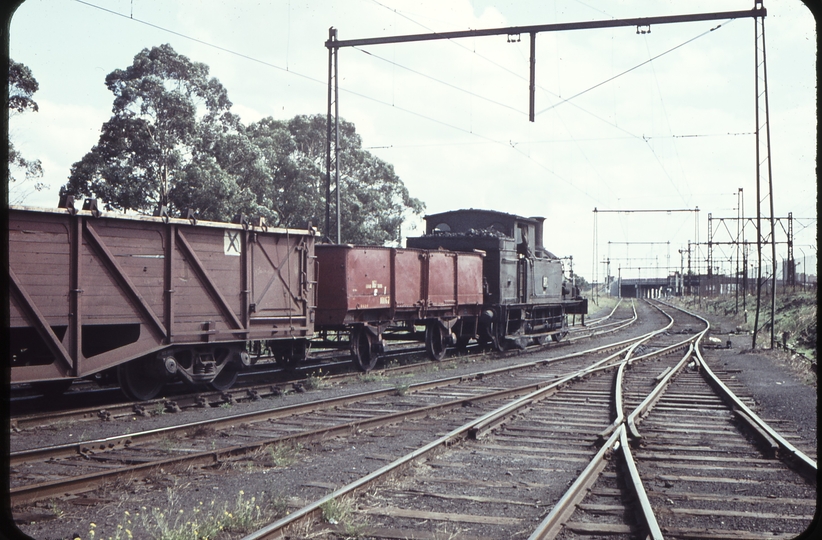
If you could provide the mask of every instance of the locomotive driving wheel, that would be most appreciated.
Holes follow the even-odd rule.
[[[426,325],[425,336],[425,345],[428,356],[435,361],[440,361],[444,358],[446,351],[450,333],[444,326],[437,321],[431,321]]]
[[[156,364],[156,359],[150,356],[133,360],[117,366],[117,375],[119,384],[124,394],[130,399],[138,401],[144,401],[152,399],[158,395],[166,381],[164,377],[158,372]]]
[[[361,325],[352,329],[350,335],[351,351],[354,362],[358,369],[366,373],[375,367],[378,359],[377,344],[377,337],[370,331]]]
[[[499,352],[503,352],[507,350],[507,342],[504,331],[506,324],[500,320],[504,317],[492,310],[487,310],[482,315],[480,321],[481,327],[479,339],[480,344],[484,347],[490,347]]]

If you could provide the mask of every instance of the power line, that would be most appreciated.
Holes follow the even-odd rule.
[[[108,13],[123,18],[166,32],[191,41],[255,62],[317,83],[325,85],[325,81],[319,80],[307,75],[302,74],[245,54],[208,42],[202,40],[134,17],[125,15],[116,11],[112,10],[81,0],[73,0],[76,2]]]
[[[561,99],[561,101],[551,106],[536,113],[538,115],[548,111],[572,100],[584,94],[589,92],[641,67],[690,43],[706,35],[723,26],[721,23],[715,27],[669,49],[618,74],[600,82],[565,99]],[[729,24],[733,19],[732,19],[723,24]]]
[[[524,115],[525,113],[517,108],[489,98],[468,90],[459,87],[453,84],[434,77],[380,56],[355,46],[354,49],[392,65],[403,69],[415,74],[459,91],[488,102],[511,110],[519,114]]]

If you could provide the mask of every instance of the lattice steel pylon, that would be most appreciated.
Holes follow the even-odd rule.
[[[756,145],[756,213],[757,255],[758,263],[756,288],[757,294],[756,312],[752,336],[752,348],[756,349],[756,342],[759,326],[763,280],[762,275],[762,245],[766,242],[761,225],[761,208],[763,201],[767,199],[769,207],[770,234],[771,256],[772,261],[770,282],[771,302],[770,348],[774,348],[774,327],[776,276],[777,268],[775,237],[772,170],[771,160],[766,56],[764,16],[754,17],[755,41],[755,61],[756,127],[755,131]],[[767,177],[767,193],[762,194],[763,175]],[[755,8],[762,8],[762,0],[756,0]]]

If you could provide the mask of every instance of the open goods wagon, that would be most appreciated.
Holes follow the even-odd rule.
[[[434,360],[443,359],[447,346],[456,344],[462,334],[474,334],[483,299],[482,288],[483,254],[349,245],[317,245],[316,249],[319,282],[316,324],[319,333],[329,345],[328,335],[347,334],[349,346],[356,364],[364,371],[371,369],[384,349],[384,339],[424,340],[428,354]],[[465,327],[465,321],[470,321],[475,326]],[[426,330],[417,331],[418,325]]]
[[[314,329],[315,271],[313,231],[277,229],[260,226],[113,214],[69,209],[30,209],[10,207],[8,227],[9,271],[9,364],[12,383],[28,382],[57,390],[67,387],[72,379],[115,372],[122,388],[133,399],[150,399],[170,380],[181,379],[193,385],[207,384],[219,389],[230,387],[240,368],[252,361],[246,350],[246,341],[261,340],[280,358],[302,357]]]

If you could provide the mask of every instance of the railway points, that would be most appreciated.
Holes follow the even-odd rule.
[[[636,423],[644,446],[657,432],[650,421],[672,407],[681,406],[689,390],[674,389],[678,381],[702,376],[687,344],[698,338],[689,331],[696,323],[664,306],[651,307],[643,302],[636,305],[640,320],[616,332],[569,342],[565,347],[544,349],[518,358],[512,352],[501,354],[496,361],[520,365],[519,369],[493,369],[470,363],[453,365],[454,376],[416,386],[389,386],[372,400],[364,396],[351,397],[347,405],[327,403],[321,410],[266,420],[262,412],[257,422],[241,416],[223,421],[234,428],[204,425],[193,439],[158,433],[158,438],[134,443],[130,460],[151,470],[149,455],[196,454],[197,445],[219,443],[205,462],[176,468],[169,462],[155,464],[178,482],[196,480],[204,490],[214,478],[251,491],[248,474],[270,478],[275,484],[292,487],[286,503],[292,516],[314,503],[313,519],[290,530],[336,537],[361,525],[360,534],[373,533],[373,538],[397,538],[420,530],[420,522],[430,523],[429,538],[445,532],[467,538],[494,538],[503,533],[526,539],[561,497],[573,477],[602,447],[611,458],[589,493],[596,498],[581,501],[565,525],[565,531],[615,531],[628,537],[645,526],[637,517],[609,525],[620,512],[633,512],[631,504],[617,509],[617,501],[631,501],[633,496],[624,489],[625,472],[614,464],[620,459],[619,447],[608,449],[601,436],[615,420],[611,399],[621,364],[625,383],[623,419],[641,407],[642,398],[658,385],[671,385],[648,415]],[[419,450],[439,439],[447,441],[430,455],[421,455],[372,487],[342,495],[337,504],[326,496],[398,459],[398,448]],[[258,441],[267,436],[268,448],[291,454],[294,464],[275,466],[272,450],[238,451],[234,440]],[[355,522],[332,524],[321,516],[335,504],[354,508]],[[119,458],[115,450],[88,453],[80,459],[108,470]],[[157,474],[149,472],[143,480],[134,475],[129,485],[149,495]],[[641,479],[646,466],[642,460],[660,453],[642,446],[632,449]],[[748,510],[729,509],[727,513],[747,511],[772,499],[762,494],[740,498]],[[624,323],[632,319],[633,307],[624,301],[610,318]],[[45,500],[94,500],[102,488],[87,491]],[[653,505],[659,503],[659,492],[671,492],[656,484],[647,494]],[[610,433],[619,441],[627,434],[627,420]],[[795,502],[806,509],[810,500],[787,495],[776,499]],[[39,503],[18,505],[21,515],[33,514]],[[667,533],[669,516],[699,516],[698,509],[689,514],[663,513]],[[660,342],[633,346],[640,340],[655,336]],[[665,476],[685,482],[681,469]],[[805,522],[801,511],[794,520],[794,528]],[[678,494],[664,498],[664,503],[683,500]],[[679,322],[670,328],[664,310]],[[544,399],[531,401],[535,392],[547,392]],[[714,398],[709,414],[717,414],[718,398]],[[580,354],[584,349],[598,349],[593,356]],[[803,478],[794,484],[814,489]],[[763,456],[771,468],[781,463]],[[292,396],[309,399],[313,391]],[[653,330],[639,321],[655,321]],[[503,393],[513,392],[520,397],[503,398]],[[692,399],[685,414],[694,415]],[[482,514],[475,518],[471,508],[479,508]],[[461,437],[452,433],[459,428],[465,428]],[[400,419],[404,411],[416,418]],[[740,430],[735,423],[722,429]],[[760,452],[748,442],[749,452]],[[585,364],[585,374],[576,371]],[[748,396],[743,402],[754,406]]]

